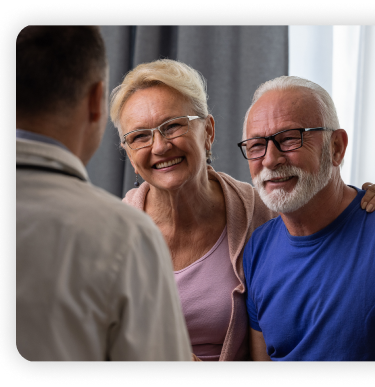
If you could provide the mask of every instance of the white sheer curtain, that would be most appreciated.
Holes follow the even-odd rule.
[[[375,26],[289,26],[289,74],[303,77],[318,83],[330,93],[334,101],[338,114],[341,128],[347,131],[349,138],[349,143],[341,173],[345,183],[360,187],[366,180],[375,183],[375,72]]]

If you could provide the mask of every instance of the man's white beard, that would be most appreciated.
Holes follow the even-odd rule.
[[[331,178],[333,168],[330,155],[330,141],[323,145],[320,163],[320,168],[318,173],[314,174],[306,172],[296,166],[285,165],[275,170],[263,169],[258,175],[254,177],[253,182],[259,193],[262,200],[268,208],[276,212],[285,213],[294,212],[306,204],[320,191],[326,186]],[[297,176],[298,180],[296,185],[292,191],[288,192],[282,189],[274,189],[268,194],[264,186],[264,181],[276,178],[286,178],[284,177]]]

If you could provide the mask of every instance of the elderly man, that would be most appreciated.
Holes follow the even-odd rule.
[[[348,141],[346,131],[340,128],[333,101],[324,89],[310,81],[296,77],[284,76],[264,83],[256,92],[245,122],[246,140],[239,144],[248,161],[253,181],[265,204],[281,215],[256,229],[245,249],[243,262],[247,286],[247,306],[251,329],[250,346],[253,360],[375,360],[375,214],[361,211],[359,204],[365,192],[357,188],[345,185],[340,176],[340,165],[343,160]]]
[[[17,275],[17,347],[21,355],[28,360],[190,360],[191,348],[173,275],[170,255],[161,233],[146,215],[124,204],[117,198],[91,184],[84,166],[98,147],[105,128],[107,117],[107,68],[104,43],[98,28],[86,26],[52,27],[28,26],[20,32],[17,39]]]

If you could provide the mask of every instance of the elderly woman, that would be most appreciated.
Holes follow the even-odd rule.
[[[253,230],[276,215],[264,205],[257,192],[250,184],[237,181],[224,173],[215,172],[211,165],[211,149],[215,134],[215,121],[208,111],[205,82],[198,72],[183,63],[165,59],[140,65],[127,74],[122,84],[114,90],[111,103],[111,117],[120,134],[122,141],[136,174],[140,174],[145,181],[141,186],[128,192],[123,201],[146,212],[159,227],[170,249],[182,306],[194,353],[200,360],[249,360],[248,325],[244,294],[245,288],[242,260],[243,249]]]

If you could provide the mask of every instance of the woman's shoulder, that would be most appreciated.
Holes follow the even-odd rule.
[[[144,210],[144,206],[145,200],[147,193],[149,190],[149,184],[145,182],[138,187],[140,188],[134,188],[128,191],[122,201],[127,204],[131,206],[135,207],[139,209]]]
[[[242,196],[243,195],[248,198],[254,198],[254,190],[255,190],[253,186],[247,182],[240,181],[223,172],[219,172],[215,171],[212,167],[209,167],[208,172],[209,174],[209,178],[214,179],[219,181],[222,186],[224,185],[231,188],[235,191]]]
[[[128,191],[127,192],[124,198],[123,197],[123,202],[128,203],[126,204],[132,205],[134,201],[134,197],[138,196],[137,195],[137,188],[135,188]]]
[[[224,194],[227,200],[227,204],[233,209],[241,207],[237,205],[240,200],[243,206],[250,210],[252,220],[252,224],[256,227],[270,219],[279,215],[268,208],[261,199],[257,190],[249,183],[237,180],[225,173],[221,172],[217,172],[210,168],[209,171],[209,176],[219,181],[223,189]]]

